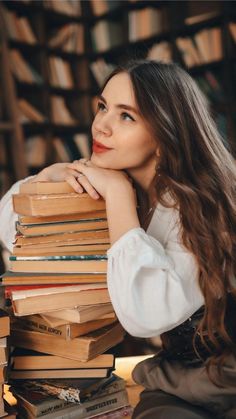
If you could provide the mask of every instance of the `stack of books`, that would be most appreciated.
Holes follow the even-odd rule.
[[[20,194],[13,195],[13,208],[19,215],[13,253],[10,257],[10,271],[3,275],[2,281],[5,286],[5,296],[12,310],[11,327],[11,344],[15,349],[12,354],[9,376],[12,391],[18,400],[19,413],[25,418],[55,418],[90,417],[129,406],[124,381],[113,374],[115,358],[113,354],[105,352],[123,340],[124,332],[114,313],[107,288],[106,278],[107,262],[106,251],[109,247],[109,238],[104,201],[100,199],[95,201],[86,194],[76,194],[66,182],[51,183],[47,182],[21,184]]]
[[[16,415],[15,413],[4,399],[4,384],[7,380],[8,353],[7,339],[10,333],[10,322],[8,313],[2,309],[0,309],[0,418],[4,418],[15,419]]]

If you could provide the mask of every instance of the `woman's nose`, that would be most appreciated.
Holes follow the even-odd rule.
[[[106,114],[105,114],[98,120],[97,121],[95,117],[95,119],[93,125],[96,131],[104,134],[105,135],[110,135],[112,131],[111,122],[109,116]]]

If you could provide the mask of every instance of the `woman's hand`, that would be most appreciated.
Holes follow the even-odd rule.
[[[127,188],[127,190],[131,190],[131,181],[125,172],[117,170],[108,169],[104,169],[94,165],[90,160],[82,159],[80,160],[76,160],[72,163],[67,165],[67,168],[73,171],[77,171],[77,181],[81,186],[92,198],[97,199],[101,196],[106,200],[107,194],[111,191],[115,192],[116,188],[122,187],[122,189]]]
[[[79,183],[78,184],[77,178],[79,174],[77,170],[68,167],[69,163],[55,163],[45,168],[36,175],[36,176],[29,180],[30,184],[31,183],[40,181],[55,182],[67,181],[73,188],[76,192],[81,193],[83,192],[83,189]]]

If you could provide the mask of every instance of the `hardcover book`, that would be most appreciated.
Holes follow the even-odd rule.
[[[79,305],[86,305],[104,303],[110,302],[109,294],[105,283],[98,284],[94,283],[95,284],[77,285],[69,285],[61,287],[36,287],[29,289],[14,291],[12,291],[11,296],[12,304],[15,315],[19,316],[42,313],[47,311],[51,311],[64,308],[72,308]]]
[[[13,207],[15,212],[22,215],[39,216],[48,216],[64,214],[69,213],[71,214],[80,212],[81,213],[98,210],[105,210],[105,203],[103,199],[94,200],[86,193],[80,194],[76,193],[60,194],[23,194],[19,193],[13,195]]]
[[[60,356],[85,362],[107,351],[107,350],[121,342],[124,338],[125,332],[119,322],[113,324],[92,332],[86,335],[70,340],[64,340],[55,336],[49,336],[45,333],[30,331],[21,329],[12,329],[10,340],[11,345],[18,347],[22,347],[27,349],[31,349],[36,351]]]

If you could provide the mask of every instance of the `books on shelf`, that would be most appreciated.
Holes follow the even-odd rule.
[[[221,28],[212,28],[210,29],[205,29],[198,32],[191,38],[187,37],[183,38],[180,37],[176,39],[176,43],[180,51],[183,58],[184,63],[189,67],[205,64],[222,59],[222,49]]]
[[[115,66],[111,64],[106,62],[103,58],[100,58],[95,61],[91,62],[90,67],[93,74],[99,86],[102,86],[105,80],[112,71],[114,70]]]
[[[130,42],[134,42],[148,38],[158,34],[159,33],[165,31],[167,27],[167,23],[165,13],[165,9],[159,9],[152,7],[147,7],[140,10],[134,10],[130,11],[128,15],[129,23],[129,32],[128,37]]]
[[[234,22],[230,22],[229,25],[229,29],[232,37],[235,43],[236,43],[236,23]]]
[[[92,12],[95,16],[100,16],[114,10],[119,8],[122,4],[123,3],[119,0],[115,0],[111,1],[107,0],[98,0],[100,1],[95,0],[91,0],[91,4]]]
[[[25,61],[22,55],[19,51],[15,49],[11,49],[9,53],[10,57],[10,63],[12,72],[16,77],[18,80],[29,83],[34,83],[41,84],[43,83],[43,79],[41,76],[29,63]]]
[[[50,81],[52,85],[52,86],[59,87],[67,89],[72,89],[74,86],[73,76],[72,75],[70,63],[59,57],[51,56],[49,58],[50,77]]]
[[[120,323],[116,322],[111,325],[102,328],[80,337],[69,340],[62,339],[56,336],[50,336],[47,334],[40,332],[30,331],[22,329],[12,329],[10,339],[11,345],[18,347],[34,350],[38,352],[41,352],[81,361],[85,362],[103,353],[123,340],[125,332]]]
[[[71,114],[69,110],[63,97],[62,97],[54,95],[49,99],[51,100],[52,120],[55,124],[66,125],[73,125],[78,124],[78,122]]]
[[[46,119],[46,117],[37,109],[31,104],[29,102],[22,98],[18,99],[18,105],[20,113],[20,118],[21,122],[27,122],[31,121],[40,123],[45,121]]]
[[[50,9],[54,11],[59,13],[64,14],[71,16],[77,16],[77,17],[81,15],[81,5],[80,1],[68,0],[59,1],[43,0],[43,4],[46,9]]]
[[[92,31],[92,38],[93,48],[95,52],[102,52],[106,51],[111,48],[115,47],[122,44],[124,40],[124,34],[122,30],[122,25],[114,21],[108,21],[103,19],[94,24]]]
[[[154,44],[149,50],[148,53],[148,59],[157,60],[168,63],[172,61],[172,48],[169,42],[165,41],[162,41],[162,42]]]
[[[89,158],[91,154],[91,148],[88,136],[89,135],[80,133],[74,135],[70,138],[65,138],[53,137],[53,143],[57,156],[57,160],[60,162],[72,162],[75,157],[78,158],[82,157]]]
[[[29,19],[24,16],[19,16],[14,12],[10,11],[7,7],[2,7],[3,13],[3,17],[7,34],[10,38],[18,41],[25,42],[31,44],[36,44],[37,40],[35,34],[31,25],[29,21]]]
[[[63,26],[59,29],[54,32],[49,39],[48,43],[49,47],[54,48],[59,48],[63,51],[78,54],[82,54],[84,51],[84,30],[83,25],[76,23],[70,23]]]

